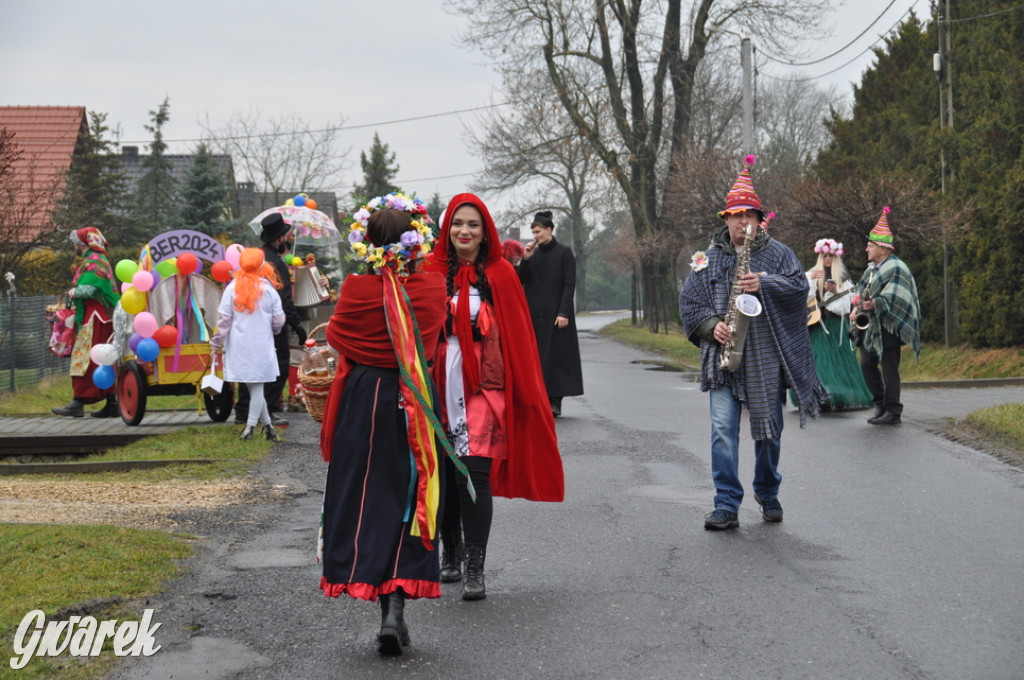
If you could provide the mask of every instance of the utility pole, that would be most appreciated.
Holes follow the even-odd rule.
[[[752,66],[752,46],[750,38],[743,38],[741,44],[742,90],[743,134],[742,133],[743,149],[745,154],[755,153],[753,137],[753,107]]]
[[[933,56],[933,68],[939,84],[939,103],[940,129],[947,128],[951,134],[953,127],[953,106],[951,64],[951,48],[949,0],[936,0],[932,10],[936,18],[939,51]],[[950,258],[947,226],[943,230],[943,284],[944,306],[944,338],[946,347],[952,347],[956,342],[956,330],[952,283],[949,273],[949,262]],[[954,172],[952,166],[945,161],[944,144],[940,152],[941,174],[941,191],[944,199],[947,191],[947,176],[950,187],[954,180]]]

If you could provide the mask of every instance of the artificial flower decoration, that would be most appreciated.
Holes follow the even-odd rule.
[[[693,254],[690,264],[693,271],[696,272],[703,270],[708,266],[708,259],[706,253],[703,251],[698,251]]]
[[[817,240],[814,250],[816,253],[827,254],[838,256],[842,256],[844,253],[843,244],[831,238]]]
[[[393,268],[397,274],[407,275],[409,262],[425,257],[432,249],[435,239],[433,232],[430,226],[433,222],[429,216],[424,202],[418,198],[406,196],[400,192],[395,192],[382,196],[375,197],[353,214],[353,220],[349,227],[348,240],[350,247],[349,260],[366,263],[374,272],[387,265]],[[374,247],[366,242],[366,230],[371,213],[384,208],[390,208],[410,213],[412,217],[410,223],[411,229],[403,233],[399,242],[390,244],[386,247]]]

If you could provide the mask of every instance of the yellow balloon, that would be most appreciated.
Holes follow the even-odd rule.
[[[301,257],[296,256],[292,258],[291,263],[294,266],[301,266],[305,263],[304,262]]]
[[[134,315],[146,310],[147,301],[147,297],[145,293],[133,288],[124,293],[121,298],[122,308],[128,313]]]

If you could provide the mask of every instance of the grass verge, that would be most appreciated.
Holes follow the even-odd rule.
[[[6,524],[0,536],[0,564],[4,565],[0,606],[0,631],[4,635],[0,645],[0,678],[15,675],[20,680],[47,680],[51,679],[92,680],[105,674],[112,666],[115,658],[109,640],[99,658],[75,658],[67,654],[57,657],[34,658],[22,669],[15,671],[10,668],[10,658],[14,656],[14,634],[23,617],[34,608],[43,610],[48,619],[60,610],[88,602],[87,613],[99,619],[112,618],[137,620],[142,608],[131,605],[130,599],[146,597],[161,591],[166,583],[180,572],[179,562],[193,553],[189,539],[181,534],[109,526]]]
[[[21,387],[11,392],[0,392],[0,416],[39,414],[49,414],[52,407],[65,405],[72,400],[72,389],[70,379],[67,375],[46,377],[36,385]],[[193,395],[174,395],[170,396],[150,396],[147,405],[148,409],[182,409],[197,408],[197,397]],[[101,409],[105,402],[86,406],[86,412]]]

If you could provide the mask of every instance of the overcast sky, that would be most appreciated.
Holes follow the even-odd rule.
[[[358,154],[368,148],[375,130],[397,155],[399,185],[426,198],[438,191],[444,200],[463,189],[481,165],[464,148],[464,125],[475,123],[478,113],[451,113],[485,107],[502,99],[494,89],[497,79],[482,57],[461,46],[457,34],[466,28],[465,20],[444,12],[442,0],[313,0],[309,2],[192,0],[88,0],[4,0],[0,24],[0,105],[80,105],[108,115],[107,122],[121,131],[121,144],[137,143],[142,153],[151,136],[143,127],[166,95],[170,99],[170,121],[163,130],[172,153],[189,153],[202,133],[197,121],[209,118],[214,128],[224,125],[236,113],[259,107],[267,118],[297,114],[315,128],[343,118],[349,129],[340,134],[341,146],[352,149],[348,187],[361,179]],[[796,75],[847,93],[873,59],[869,49],[913,7],[920,18],[930,17],[927,0],[849,0],[833,14],[834,35],[809,41],[796,61],[809,62],[850,46],[819,64],[792,69],[773,63],[763,67],[760,87],[770,87],[770,76]],[[443,115],[409,122],[392,122],[436,114]]]

